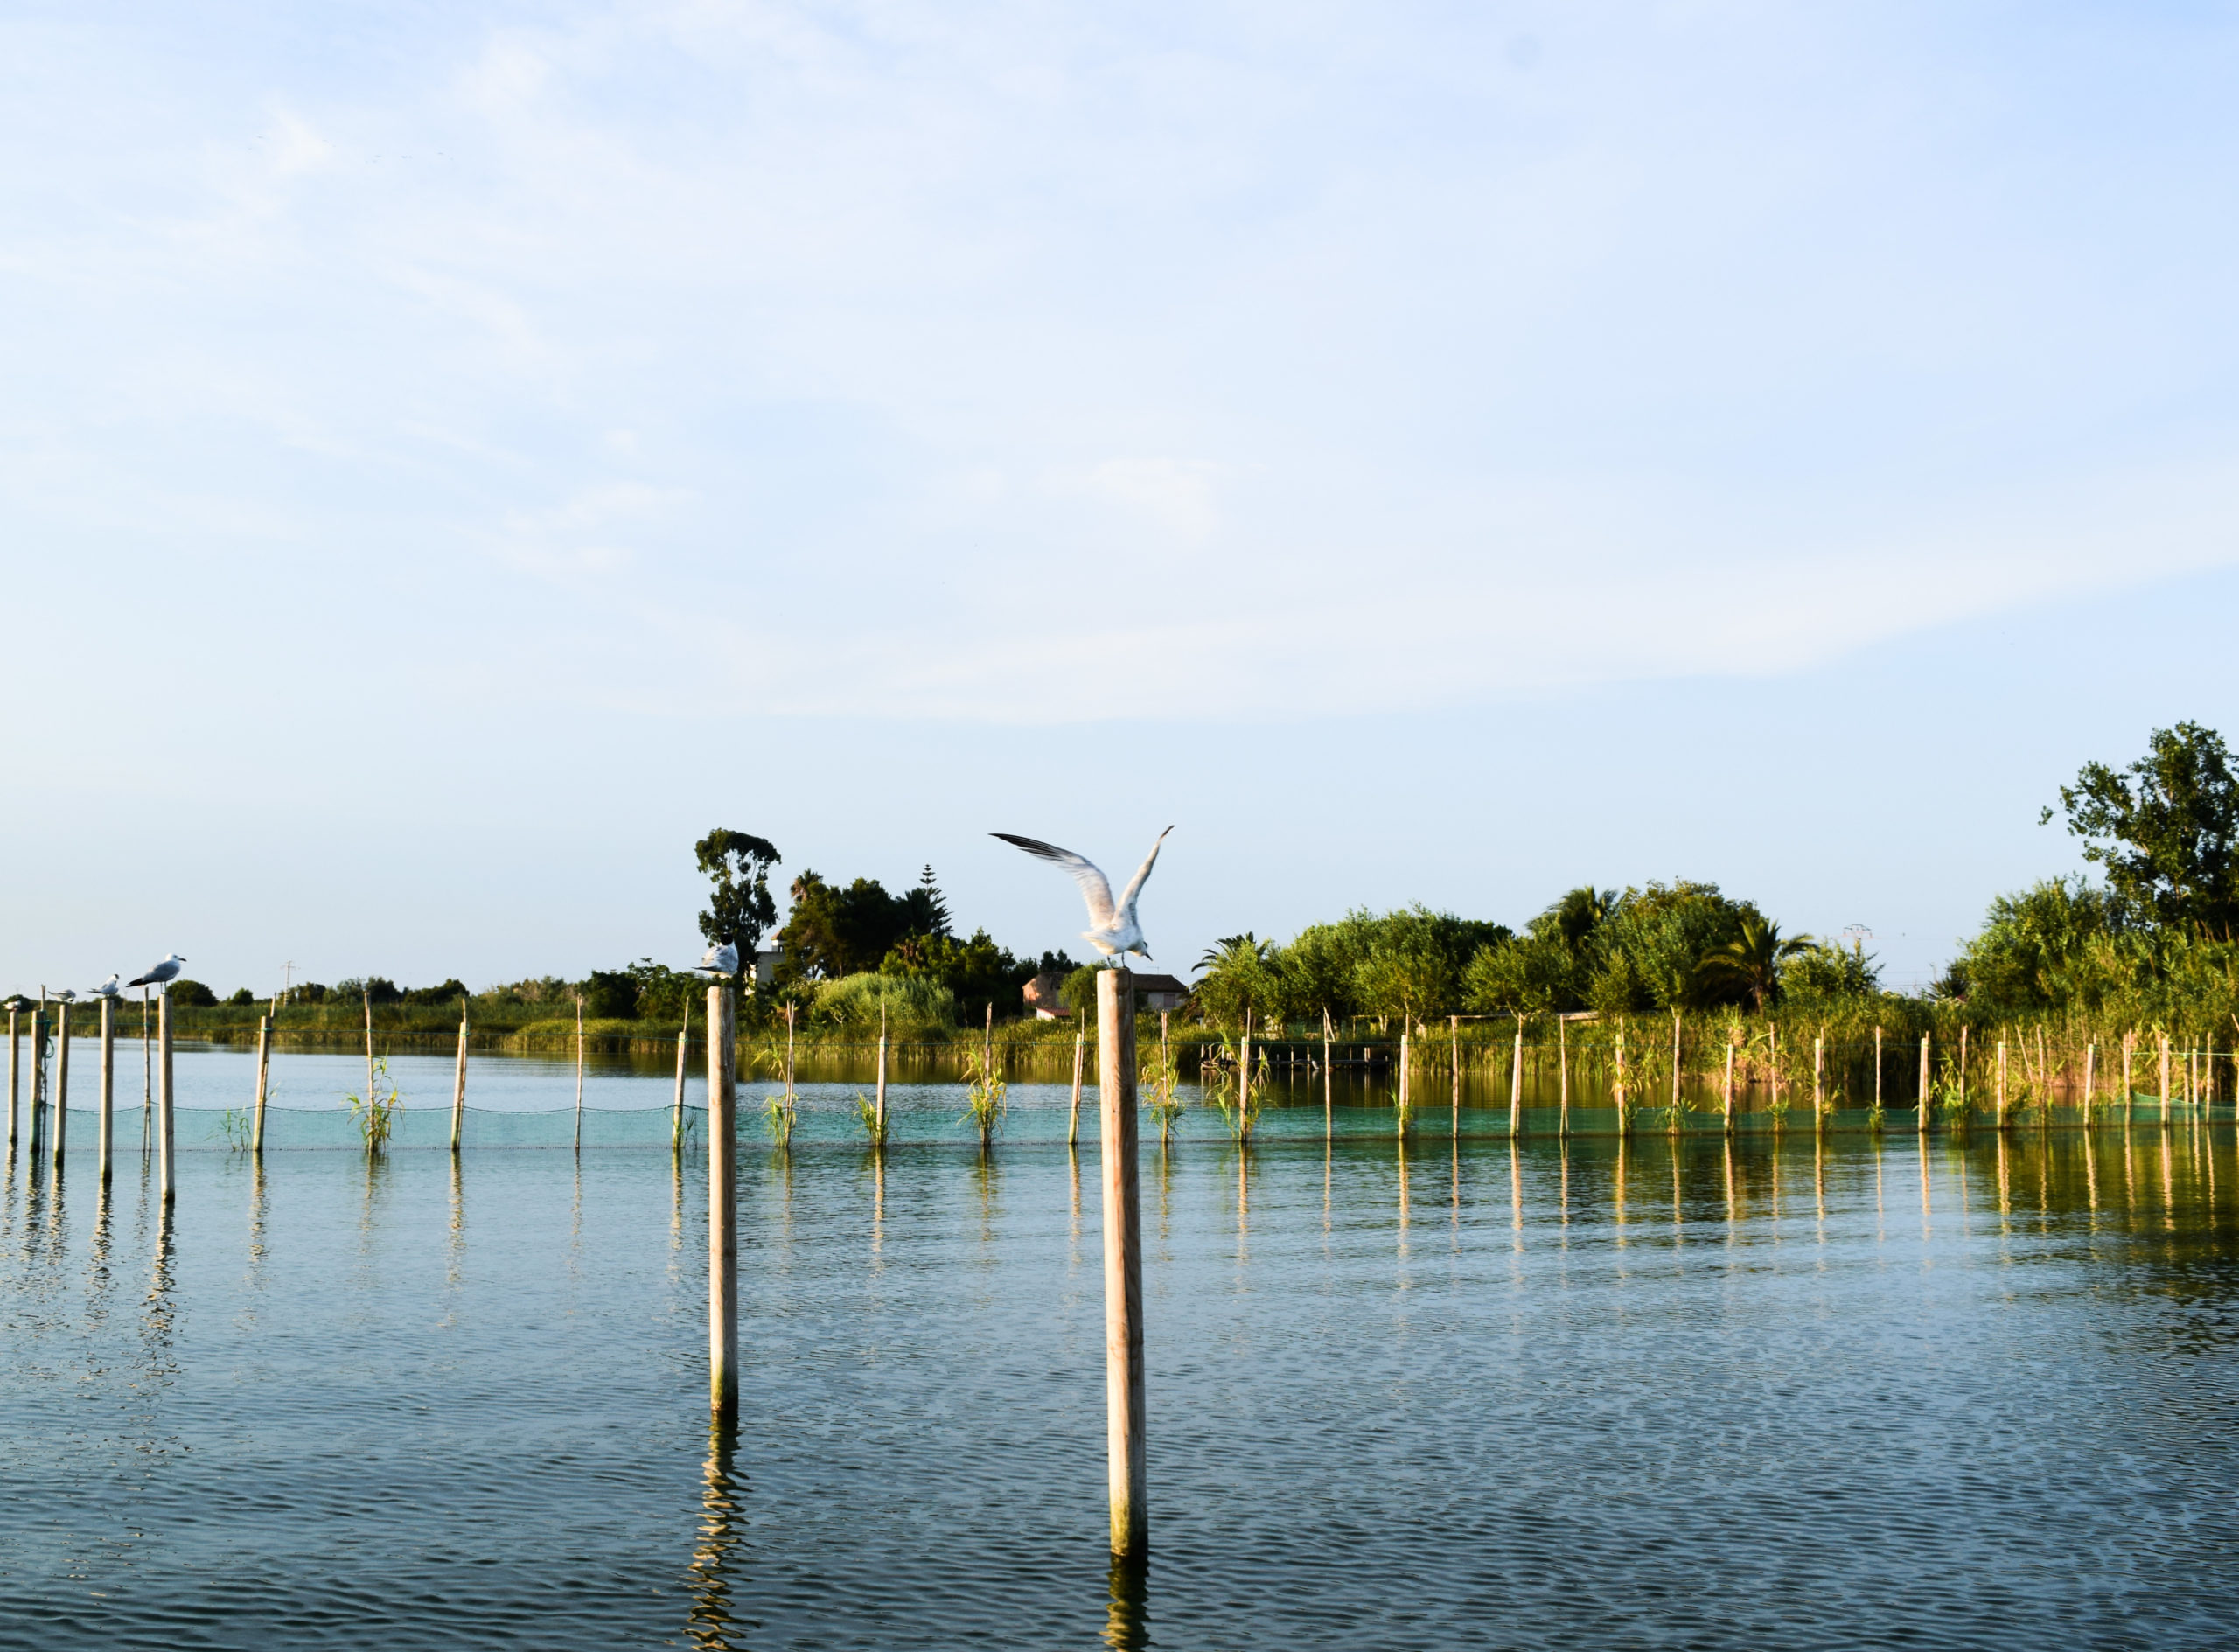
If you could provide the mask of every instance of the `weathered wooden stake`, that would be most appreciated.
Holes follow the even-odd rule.
[[[1459,1016],[1450,1015],[1451,1095],[1452,1137],[1458,1140],[1461,1079],[1458,1041]]]
[[[159,1157],[158,1177],[161,1202],[167,1204],[174,1196],[175,1125],[175,1079],[172,1016],[167,993],[157,995],[157,1150]]]
[[[2170,1077],[2170,1042],[2166,1033],[2159,1035],[2159,1098],[2161,1123],[2166,1126],[2170,1120],[2171,1088]]]
[[[98,1154],[98,1174],[103,1183],[108,1181],[111,1174],[115,1078],[114,1020],[115,998],[105,995],[101,1000]]]
[[[1957,1102],[1962,1119],[1965,1118],[1968,1103],[1969,1054],[1970,1027],[1963,1021],[1961,1026],[1959,1059]]]
[[[1106,1349],[1107,1443],[1111,1550],[1115,1556],[1140,1559],[1147,1552],[1146,1405],[1139,1196],[1134,993],[1131,972],[1122,967],[1099,972],[1103,1231]]]
[[[1250,1115],[1248,1100],[1251,1076],[1251,1035],[1252,1014],[1248,1008],[1245,1015],[1241,1039],[1238,1078],[1238,1121],[1240,1129],[1248,1128]]]
[[[21,1037],[18,1007],[11,1002],[9,1007],[8,1126],[8,1152],[11,1161],[17,1151],[20,1095]]]
[[[688,1054],[689,1015],[690,1003],[687,998],[678,1040],[673,1111],[672,1143],[673,1154],[680,1154],[682,1145],[687,1064]]]
[[[1407,1129],[1411,1100],[1410,1080],[1410,1034],[1404,1019],[1399,1049],[1398,1087],[1398,1104],[1395,1110],[1396,1132],[1404,1137]]]
[[[2123,1063],[2122,1119],[2126,1127],[2130,1122],[2132,1113],[2134,1073],[2133,1058],[2137,1035],[2134,1029],[2125,1035],[2122,1046]]]
[[[2000,1037],[1996,1047],[1994,1088],[1994,1112],[1996,1128],[2005,1129],[2007,1077],[2007,1041]]]
[[[1570,1130],[1570,1093],[1568,1081],[1566,1042],[1567,1021],[1559,1017],[1559,1135],[1566,1139]]]
[[[574,1150],[579,1156],[582,1144],[584,1082],[584,1039],[582,1000],[579,993],[575,1000],[575,1096],[574,1130]]]
[[[1733,1083],[1735,1052],[1734,1045],[1729,1037],[1726,1046],[1722,1094],[1722,1126],[1724,1133],[1730,1136],[1733,1130]]]
[[[1520,1136],[1522,1122],[1521,1105],[1523,1083],[1524,1037],[1522,1019],[1519,1013],[1517,1018],[1512,1058],[1509,1134],[1512,1140]]]
[[[1827,1126],[1827,1112],[1824,1105],[1823,1079],[1824,1035],[1815,1035],[1813,1049],[1813,1094],[1816,1132],[1824,1132]]]
[[[709,1257],[710,1396],[712,1413],[719,1424],[735,1421],[738,1407],[737,1338],[737,1250],[736,1200],[735,1043],[735,1000],[730,986],[710,986],[708,994],[708,1162]]]
[[[66,1144],[67,1101],[70,1055],[69,1021],[71,1004],[66,1000],[59,1006],[59,1042],[53,1105],[53,1119],[51,1161],[53,1170],[59,1175],[64,1167]]]
[[[1670,1111],[1671,1128],[1676,1134],[1679,1128],[1681,1087],[1681,1014],[1675,1009],[1673,1021],[1672,1062]]]
[[[1085,1070],[1085,1013],[1077,1012],[1077,1028],[1073,1058],[1067,1145],[1071,1147],[1078,1144],[1080,1103]]]
[[[1322,1033],[1325,1118],[1325,1143],[1334,1140],[1333,1074],[1331,1055],[1331,1022],[1326,1007],[1322,1013]]]
[[[470,1028],[467,1002],[462,1000],[462,1016],[458,1029],[455,1058],[454,1091],[449,1150],[455,1156],[462,1151],[464,1098],[466,1089]]]
[[[888,1034],[885,1003],[882,997],[881,1008],[881,1028],[877,1055],[874,1108],[874,1128],[880,1147],[883,1147],[886,1133],[886,1105],[888,1078]],[[1078,1071],[1075,1084],[1074,1113],[1077,1121],[1078,1083]],[[1077,1069],[1078,1062],[1078,1053],[1077,1046]]]
[[[1618,1134],[1622,1141],[1629,1133],[1629,1120],[1625,1083],[1625,1025],[1622,1017],[1618,1020],[1615,1049],[1615,1094],[1617,1115]]]
[[[1877,1113],[1881,1111],[1883,1103],[1882,1084],[1883,1048],[1882,1028],[1877,1024],[1874,1029],[1875,1050],[1875,1062],[1873,1098],[1873,1105]]]
[[[258,1033],[257,1060],[252,1125],[252,1156],[261,1155],[263,1146],[269,1086],[269,1054],[273,1030],[273,1017],[269,1014],[260,1018]]]
[[[1924,1033],[1921,1042],[1917,1105],[1917,1127],[1920,1133],[1926,1134],[1929,1129],[1932,1106],[1931,1088],[1931,1035]]]
[[[785,1079],[785,1094],[789,1113],[792,1105],[794,1097],[796,1003],[790,1001],[785,1006],[787,1036]]]
[[[2083,1113],[2085,1125],[2088,1128],[2092,1121],[2092,1112],[2095,1092],[2096,1043],[2087,1042],[2085,1059],[2083,1090]]]
[[[150,1036],[150,1011],[149,989],[143,987],[143,1104],[142,1149],[144,1161],[152,1147],[154,1107]]]
[[[31,1052],[31,1080],[27,1118],[27,1163],[34,1176],[45,1153],[45,1135],[49,1091],[47,1068],[50,1024],[45,1013],[46,1000],[43,992],[32,1021]]]

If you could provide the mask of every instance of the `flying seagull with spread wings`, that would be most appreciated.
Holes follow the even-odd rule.
[[[1092,927],[1082,937],[1106,956],[1123,960],[1131,951],[1150,960],[1136,915],[1136,901],[1154,867],[1165,836],[1174,828],[1170,826],[1159,835],[1150,853],[1126,888],[1116,907],[1105,874],[1085,856],[1037,840],[1001,833],[991,834],[1030,854],[1062,865],[1076,881],[1085,897]]]
[[[129,987],[150,985],[164,986],[177,978],[185,961],[183,956],[173,953],[128,984]]]

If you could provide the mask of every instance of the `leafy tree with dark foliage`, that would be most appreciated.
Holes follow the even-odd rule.
[[[694,845],[697,868],[714,883],[710,906],[698,918],[701,934],[711,944],[731,944],[739,950],[742,973],[750,974],[764,934],[776,923],[776,910],[768,888],[768,872],[782,860],[769,840],[732,829],[717,828]]]
[[[2106,866],[2109,886],[2125,909],[2153,924],[2194,928],[2229,941],[2239,913],[2239,796],[2225,742],[2215,731],[2186,721],[2169,729],[2152,730],[2150,752],[2121,773],[2096,761],[2083,765],[2074,785],[2059,789],[2069,833],[2084,840],[2083,856]],[[2049,806],[2040,814],[2040,825],[2053,819]]]

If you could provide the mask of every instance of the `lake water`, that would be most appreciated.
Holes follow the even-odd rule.
[[[60,1189],[12,1165],[0,1206],[0,1646],[12,1648],[1295,1647],[2192,1647],[2229,1644],[2239,1572],[2239,1138],[2229,1126],[1830,1140],[1449,1140],[1435,1114],[1404,1149],[1370,1111],[1340,1113],[1348,1139],[1325,1148],[1317,1107],[1241,1157],[1203,1113],[1168,1154],[1147,1133],[1143,1179],[1153,1552],[1143,1577],[1114,1580],[1105,1557],[1102,1334],[1094,1129],[1077,1163],[1062,1145],[1062,1086],[1015,1086],[1011,1135],[986,1159],[961,1141],[954,1084],[896,1094],[912,1140],[876,1162],[844,1140],[849,1086],[809,1094],[811,1130],[789,1155],[755,1141],[741,1153],[743,1418],[735,1440],[711,1442],[705,1414],[705,1224],[700,1172],[658,1146],[391,1154],[185,1152],[172,1220],[160,1223],[136,1145],[137,1072],[117,1176],[104,1200],[81,1119]],[[475,1097],[567,1140],[574,1080],[563,1064],[477,1060]],[[666,1077],[600,1070],[586,1099],[665,1140]],[[247,1056],[183,1052],[183,1098],[214,1109],[240,1097]],[[348,1058],[288,1056],[281,1088],[325,1117]],[[399,1077],[447,1103],[448,1062]]]

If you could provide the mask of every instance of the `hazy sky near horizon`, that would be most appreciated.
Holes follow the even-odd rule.
[[[189,8],[16,3],[0,31],[0,667],[14,735],[1,762],[0,988],[94,980],[178,949],[220,991],[298,976],[492,980],[697,954],[692,839],[722,823],[775,839],[787,869],[907,882],[932,862],[959,916],[1021,951],[1079,944],[1071,885],[985,834],[1044,835],[1123,870],[1176,822],[1142,915],[1160,965],[1186,967],[1212,938],[1412,900],[1517,924],[1571,884],[1705,876],[1817,933],[1860,926],[1899,986],[1935,970],[1996,892],[2082,863],[2035,812],[2087,757],[2126,761],[2181,717],[2239,731],[2227,638],[2239,615],[2238,14],[2223,6],[1163,4],[224,4]]]

